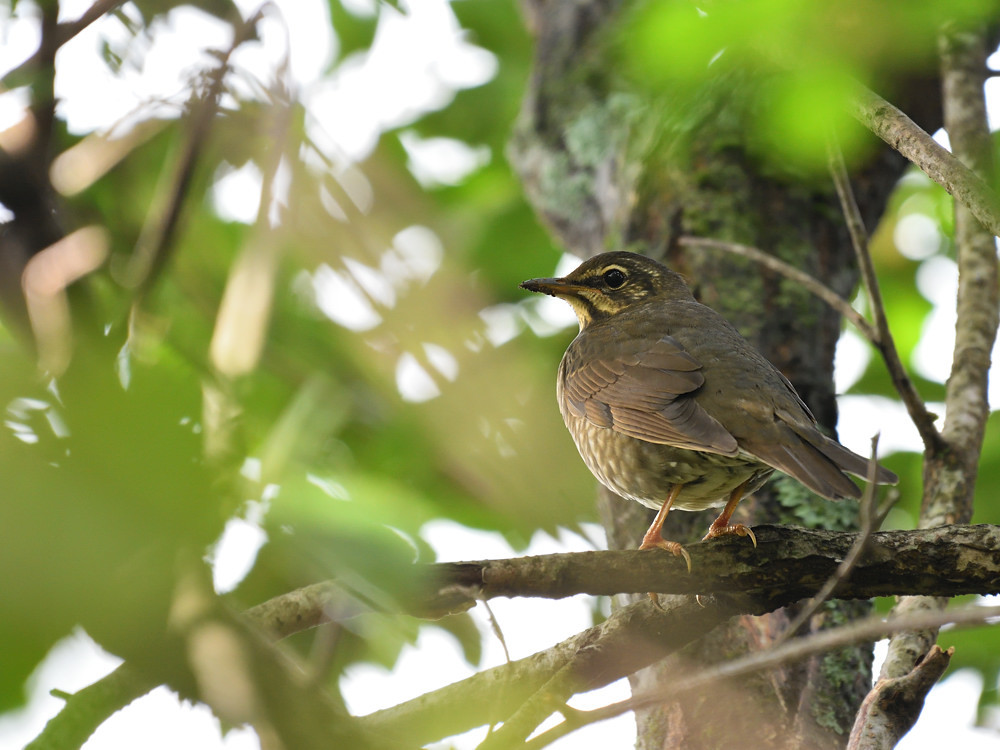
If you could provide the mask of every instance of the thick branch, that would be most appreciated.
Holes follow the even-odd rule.
[[[754,529],[758,543],[756,548],[741,539],[708,542],[688,546],[695,574],[687,575],[682,559],[640,551],[617,551],[561,554],[461,564],[453,569],[454,582],[479,588],[481,597],[538,595],[560,597],[583,593],[606,595],[652,591],[675,594],[738,593],[750,595],[769,594],[798,598],[814,593],[834,572],[853,544],[856,534],[761,525]],[[1000,526],[945,527],[915,532],[896,531],[873,534],[867,555],[857,565],[852,576],[837,591],[838,598],[865,598],[917,591],[927,594],[952,595],[1000,590],[1000,558],[996,554],[1000,541]]]
[[[951,505],[927,520],[955,523],[967,522],[972,516],[973,491],[989,407],[987,386],[993,346],[997,333],[1000,304],[998,297],[998,266],[995,239],[976,219],[968,206],[955,202],[956,251],[959,270],[956,335],[952,367],[946,386],[946,414],[943,436],[951,449],[957,453],[963,476],[956,492],[943,493]],[[994,174],[992,142],[987,123],[984,89],[986,68],[986,44],[982,32],[957,31],[942,36],[942,53],[945,123],[955,155],[987,180]]]
[[[687,546],[692,560],[692,573],[688,574],[683,559],[648,551],[603,551],[560,554],[425,566],[425,587],[400,603],[403,609],[415,615],[436,617],[472,606],[478,599],[521,596],[561,598],[578,594],[607,595],[653,591],[669,594],[739,594],[762,600],[779,599],[788,604],[815,594],[836,571],[842,559],[850,553],[856,533],[811,530],[782,526],[755,526],[756,549],[744,539],[718,539]],[[871,536],[869,546],[846,581],[840,582],[834,595],[842,599],[915,594],[949,596],[1000,592],[1000,526],[946,526],[930,530],[877,532]],[[337,619],[339,613],[358,611],[347,593],[328,582],[283,595],[250,609],[246,615],[278,637]]]

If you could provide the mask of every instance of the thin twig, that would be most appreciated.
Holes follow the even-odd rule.
[[[848,578],[870,546],[872,536],[878,529],[893,504],[888,502],[879,508],[876,502],[877,494],[876,476],[878,469],[877,456],[878,434],[872,438],[872,451],[866,478],[867,484],[859,505],[860,530],[851,549],[841,562],[834,574],[827,579],[823,586],[803,607],[787,628],[775,641],[775,645],[779,645],[790,638],[795,636],[801,627],[805,624]]]
[[[829,169],[832,176],[851,238],[877,332],[875,344],[882,356],[894,385],[920,435],[927,451],[936,451],[942,447],[941,435],[934,425],[934,419],[916,390],[901,361],[890,331],[876,273],[869,250],[867,234],[851,187],[849,178],[840,149],[832,139],[828,142]]]
[[[718,682],[800,661],[815,654],[824,653],[836,648],[873,641],[901,631],[920,629],[939,628],[945,625],[972,626],[985,624],[990,619],[1000,617],[1000,606],[987,607],[970,605],[951,611],[922,612],[900,617],[870,617],[833,630],[827,630],[731,661],[722,663],[687,679],[681,678],[672,682],[669,686],[594,710],[576,712],[571,726],[564,722],[524,745],[527,750],[538,750],[581,726],[612,718],[626,712],[665,702],[683,693],[705,689]]]
[[[750,259],[797,283],[822,300],[852,323],[865,338],[877,346],[878,342],[878,334],[872,325],[852,307],[850,303],[816,278],[787,263],[752,246],[710,238],[683,236],[676,241],[679,246],[697,249],[719,250]]]
[[[153,284],[166,263],[173,247],[181,213],[195,169],[217,111],[230,58],[237,48],[250,37],[263,14],[263,10],[259,10],[245,22],[234,26],[234,37],[230,46],[220,57],[219,63],[209,74],[207,91],[193,110],[188,135],[179,157],[164,210],[159,214],[159,221],[153,220],[144,226],[127,272],[127,282],[136,288],[137,304]]]
[[[478,600],[483,606],[485,610],[493,632],[502,647],[505,657],[505,662],[509,664],[511,662],[511,658],[505,636],[498,620],[489,603],[487,598],[482,597]]]
[[[125,4],[124,0],[96,0],[77,20],[59,24],[59,46],[65,44],[92,24],[106,14],[114,11],[120,6]]]
[[[7,87],[13,87],[19,84],[22,77],[28,75],[65,44],[106,14],[113,11],[118,7],[124,4],[125,0],[98,0],[76,20],[54,24],[51,43],[43,42],[33,54],[16,67],[6,73],[2,79]]]

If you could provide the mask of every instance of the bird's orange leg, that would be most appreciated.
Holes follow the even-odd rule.
[[[680,543],[666,540],[662,536],[662,528],[668,512],[682,489],[683,484],[675,484],[671,489],[667,497],[644,536],[639,549],[643,550],[657,548],[666,550],[677,556],[683,556],[689,573],[691,570],[690,556]]]
[[[703,540],[707,540],[715,537],[729,535],[748,536],[756,548],[757,545],[756,538],[751,529],[742,524],[730,524],[731,517],[742,498],[747,485],[750,480],[748,479],[733,490],[723,510],[717,518],[711,525]]]

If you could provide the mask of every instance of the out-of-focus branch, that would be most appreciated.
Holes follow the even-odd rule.
[[[124,0],[96,0],[76,21],[61,23],[59,27],[59,41],[60,47],[106,14],[112,12],[124,4]]]
[[[65,698],[66,704],[46,725],[42,733],[26,746],[24,750],[45,750],[79,748],[108,717],[157,686],[157,682],[142,675],[124,663],[105,677]]]
[[[54,57],[55,52],[73,38],[103,16],[124,4],[124,0],[96,0],[77,20],[52,24],[51,38],[47,43],[43,43],[32,55],[19,65],[7,73],[3,78],[5,85],[16,85],[16,81],[45,62],[46,57]],[[51,6],[54,12],[58,10],[58,5],[54,3],[44,4],[42,6]]]
[[[239,46],[250,38],[263,14],[262,9],[245,22],[234,25],[234,37],[230,46],[220,57],[219,64],[210,72],[205,93],[195,105],[189,119],[188,134],[176,163],[174,175],[168,182],[169,189],[159,210],[152,214],[144,226],[126,273],[126,283],[136,288],[139,301],[155,282],[171,254],[182,210],[198,160],[203,150],[217,110],[231,56]]]
[[[166,624],[170,638],[158,641],[178,648],[172,658],[151,668],[149,664],[126,662],[104,678],[74,694],[65,696],[66,704],[28,747],[32,750],[77,750],[104,720],[164,681],[189,700],[200,700],[226,723],[252,725],[260,738],[262,747],[302,750],[325,750],[331,747],[360,748],[367,750],[392,750],[404,746],[367,734],[333,697],[303,679],[303,670],[288,653],[275,649],[268,636],[225,606],[212,590],[203,564],[181,575]]]

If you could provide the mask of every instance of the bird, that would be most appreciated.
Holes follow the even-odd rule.
[[[557,374],[557,399],[562,417],[586,466],[612,492],[658,511],[638,549],[661,548],[684,558],[690,572],[690,556],[680,543],[663,539],[663,525],[670,509],[693,511],[723,507],[703,539],[734,535],[757,541],[750,527],[730,521],[739,501],[760,488],[777,468],[829,501],[860,497],[862,491],[846,474],[866,477],[870,462],[822,432],[814,416],[787,378],[719,313],[696,300],[682,276],[649,257],[625,251],[604,252],[585,261],[565,277],[529,279],[519,284],[523,289],[553,296],[571,304],[581,329],[564,353]],[[873,474],[876,484],[896,484],[899,477],[880,465]]]

